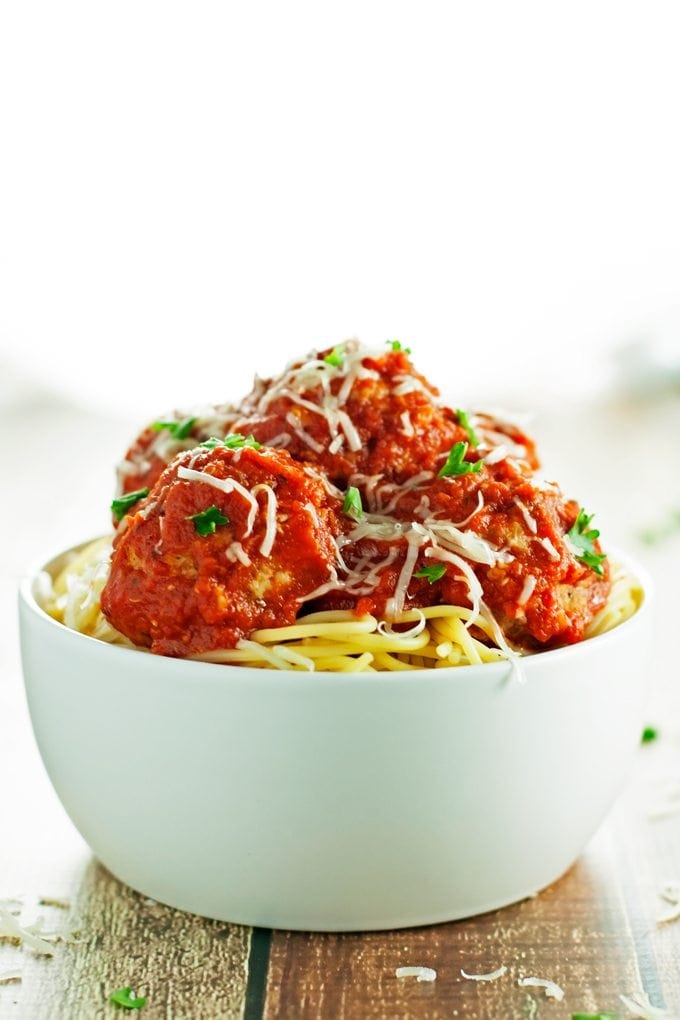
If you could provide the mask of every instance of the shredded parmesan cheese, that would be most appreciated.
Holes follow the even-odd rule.
[[[502,964],[499,968],[492,972],[479,974],[468,974],[461,968],[460,972],[463,977],[469,980],[488,982],[494,981],[505,975],[507,972],[507,967]]]
[[[418,982],[432,982],[436,980],[437,974],[436,970],[428,967],[420,966],[407,966],[397,968],[395,972],[397,978],[402,978],[415,977]]]
[[[536,538],[535,541],[539,542],[548,553],[553,561],[559,561],[561,558],[560,554],[548,537],[541,538]]]
[[[12,969],[10,970],[0,971],[0,984],[5,984],[22,981],[22,972],[17,969]]]
[[[250,567],[252,562],[243,548],[242,544],[238,541],[234,541],[225,549],[225,555],[228,561],[233,563],[238,561],[246,567]]]
[[[536,987],[544,989],[546,997],[561,1001],[564,997],[564,992],[562,988],[553,981],[546,979],[535,977],[519,978],[517,983],[521,987]]]
[[[412,437],[415,435],[415,430],[408,410],[401,413],[400,418],[402,425],[402,431],[405,436]]]
[[[324,447],[319,443],[301,426],[297,417],[290,411],[286,416],[286,420],[290,427],[297,437],[315,452],[319,454],[323,452]]]
[[[267,501],[266,526],[265,536],[260,546],[260,553],[266,557],[270,556],[276,536],[276,515],[278,504],[277,498],[272,488],[266,484],[258,484],[253,488],[252,493],[253,497],[257,492],[262,491],[266,493]]]
[[[524,606],[530,599],[535,589],[538,580],[532,575],[528,575],[525,580],[523,587],[518,599],[518,606]]]
[[[41,919],[29,926],[22,925],[14,914],[0,906],[0,938],[11,938],[32,948],[37,955],[53,955],[54,951],[53,945],[43,936],[36,934],[36,925],[39,931],[41,924]]]
[[[530,512],[528,508],[521,499],[515,496],[514,502],[520,511],[529,530],[532,534],[536,535],[538,530],[537,522]]]

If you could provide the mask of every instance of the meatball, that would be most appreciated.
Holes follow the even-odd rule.
[[[310,355],[306,361],[296,363],[277,379],[259,382],[242,405],[243,416],[233,425],[236,431],[253,435],[261,442],[286,448],[295,459],[317,465],[335,485],[344,488],[351,482],[363,486],[362,476],[379,475],[387,481],[402,481],[420,472],[434,469],[441,457],[456,442],[468,437],[455,412],[439,404],[437,389],[415,370],[406,353],[400,349],[371,355],[351,340],[334,351]]]
[[[508,469],[502,480],[483,469],[477,472],[425,481],[414,487],[401,489],[389,517],[368,514],[341,543],[343,558],[350,571],[343,590],[324,594],[316,608],[352,608],[356,612],[391,616],[403,609],[435,604],[475,605],[475,591],[495,617],[505,636],[517,645],[530,649],[573,643],[582,639],[588,624],[605,603],[610,591],[609,569],[603,557],[595,556],[595,568],[583,561],[568,535],[580,513],[576,502],[566,501],[556,486],[534,481]]]
[[[139,501],[122,523],[115,538],[109,579],[102,592],[102,610],[111,624],[134,642],[162,655],[187,656],[222,648],[232,648],[256,629],[293,623],[305,599],[335,576],[339,508],[315,470],[297,465],[285,451],[216,445],[181,453],[161,475],[146,499]]]

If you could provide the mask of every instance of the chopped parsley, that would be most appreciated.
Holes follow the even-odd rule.
[[[347,490],[344,498],[343,507],[343,512],[358,521],[364,514],[361,496],[358,488],[354,486],[350,486]]]
[[[111,510],[119,522],[128,513],[136,503],[147,496],[150,488],[146,487],[134,491],[120,497],[114,499],[111,504]]]
[[[251,448],[257,450],[262,449],[262,444],[255,440],[252,434],[245,438],[242,434],[235,433],[227,436],[222,439],[213,437],[199,444],[202,448],[213,449],[217,447],[231,449],[236,449]]]
[[[446,462],[438,473],[438,477],[443,477],[459,475],[464,475],[470,473],[477,473],[481,470],[482,464],[481,460],[474,463],[466,462],[465,458],[468,448],[468,443],[464,442],[458,442],[453,445],[450,451]]]
[[[641,743],[645,744],[650,743],[654,741],[658,738],[658,732],[656,728],[648,726],[643,729],[641,736]]]
[[[618,1014],[611,1012],[599,1012],[597,1013],[579,1013],[571,1014],[571,1020],[618,1020]]]
[[[456,413],[460,423],[467,433],[471,447],[475,448],[479,445],[479,441],[473,428],[470,422],[468,414],[464,411],[457,408]]]
[[[603,573],[602,563],[606,558],[606,554],[596,552],[594,544],[600,533],[598,529],[590,529],[589,526],[594,514],[587,515],[584,509],[580,509],[576,522],[568,532],[566,536],[574,547],[580,551],[575,552],[576,558],[602,577]]]
[[[345,353],[344,348],[344,344],[341,344],[334,347],[330,354],[326,355],[323,359],[325,363],[335,367],[342,368],[344,361]]]
[[[407,356],[411,354],[411,347],[403,347],[399,340],[387,340],[386,344],[390,346],[393,352],[404,352]]]
[[[422,577],[427,579],[430,584],[432,584],[441,579],[446,574],[446,566],[440,562],[436,564],[428,565],[424,566],[414,573],[414,577]]]
[[[166,430],[170,432],[173,437],[178,440],[183,440],[189,436],[193,427],[197,421],[197,417],[188,417],[178,421],[157,421],[152,424],[152,428],[156,431]]]
[[[147,1004],[147,997],[136,997],[132,991],[131,987],[126,987],[118,989],[111,993],[109,997],[109,1002],[126,1009],[141,1009]]]
[[[193,521],[195,530],[200,536],[204,537],[215,533],[217,525],[222,526],[230,523],[229,518],[221,513],[218,507],[213,504],[205,510],[185,518]]]

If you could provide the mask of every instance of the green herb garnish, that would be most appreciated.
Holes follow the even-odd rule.
[[[204,537],[215,533],[217,525],[222,526],[230,523],[229,518],[221,513],[218,507],[213,504],[205,510],[185,518],[194,522],[195,531],[201,536]]]
[[[571,1020],[618,1020],[618,1014],[610,1012],[599,1012],[597,1013],[581,1013],[571,1014]]]
[[[150,488],[146,487],[134,491],[113,500],[110,509],[119,521],[128,513],[136,503],[147,496]]]
[[[445,565],[441,563],[429,565],[424,566],[414,573],[414,577],[422,577],[427,579],[430,584],[432,584],[439,580],[445,575],[446,571]]]
[[[147,1001],[147,997],[135,997],[130,986],[124,988],[118,989],[111,993],[109,997],[109,1002],[120,1007],[128,1009],[140,1009],[146,1005]]]
[[[581,508],[576,521],[566,536],[579,551],[575,553],[577,559],[592,569],[599,575],[603,575],[602,563],[606,558],[606,554],[596,552],[594,544],[600,533],[598,529],[590,529],[589,526],[594,514],[589,515]]]
[[[165,430],[169,431],[174,438],[178,440],[182,440],[188,437],[197,420],[195,417],[188,417],[178,421],[157,421],[152,424],[152,428],[157,431]]]
[[[446,462],[438,473],[438,477],[443,477],[459,475],[464,475],[470,473],[477,473],[481,470],[482,464],[481,460],[474,463],[466,462],[465,458],[468,448],[468,444],[464,442],[458,442],[453,445],[450,451]]]
[[[326,363],[332,366],[340,368],[343,366],[345,353],[344,350],[344,344],[341,344],[334,347],[330,354],[326,355],[323,360]]]
[[[643,729],[641,736],[641,743],[645,744],[650,743],[654,741],[658,738],[658,732],[656,728],[648,726]]]
[[[399,340],[387,340],[386,344],[390,346],[393,352],[404,352],[407,356],[411,354],[411,347],[403,347]]]
[[[358,521],[364,514],[361,496],[358,488],[351,486],[347,490],[344,498],[343,507],[343,512]]]
[[[231,434],[222,439],[213,437],[199,444],[202,448],[213,449],[217,447],[231,449],[236,449],[251,448],[257,450],[262,449],[262,444],[255,440],[252,434],[245,438],[242,434]]]
[[[461,409],[457,409],[456,412],[461,426],[466,430],[471,447],[475,448],[479,445],[479,441],[471,424],[467,413]]]

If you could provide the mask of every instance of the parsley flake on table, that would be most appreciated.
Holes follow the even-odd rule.
[[[188,417],[178,421],[157,421],[153,423],[152,428],[156,431],[166,430],[170,432],[173,437],[178,440],[183,440],[189,436],[193,427],[197,420],[195,417]]]
[[[213,504],[205,510],[185,518],[193,521],[195,530],[200,536],[204,537],[215,533],[217,525],[222,526],[230,523],[229,518],[221,513],[218,507]]]
[[[145,487],[116,498],[112,502],[110,508],[119,522],[141,499],[146,497],[150,491],[148,487]]]
[[[654,741],[658,738],[658,732],[656,728],[648,726],[643,729],[641,736],[641,743],[645,744],[650,743]]]
[[[606,554],[596,552],[594,544],[600,533],[598,529],[590,529],[589,526],[594,514],[587,515],[584,509],[580,509],[576,522],[566,534],[571,543],[575,548],[575,557],[602,577],[603,573],[602,563],[606,558]]]
[[[109,1002],[120,1007],[127,1009],[141,1009],[147,1004],[147,997],[136,997],[132,991],[132,987],[125,987],[116,990],[109,995]]]
[[[446,573],[446,566],[440,562],[436,564],[428,565],[424,566],[414,573],[414,577],[419,577],[426,578],[430,584],[432,584],[441,579]]]
[[[402,352],[407,355],[411,355],[411,348],[402,346],[401,342],[398,340],[387,340],[386,344],[390,346],[393,352]]]
[[[474,449],[479,445],[479,441],[473,428],[470,422],[469,415],[464,411],[460,409],[455,410],[460,423],[467,433],[470,444]]]
[[[350,486],[346,492],[343,503],[343,512],[349,516],[353,517],[355,520],[359,520],[363,515],[363,508],[361,496],[358,488],[354,486]]]
[[[246,448],[251,448],[259,451],[263,445],[257,441],[252,434],[246,437],[238,433],[228,435],[222,439],[215,437],[211,437],[207,440],[199,444],[202,448],[211,449],[218,447],[230,449],[234,450]]]
[[[571,1020],[618,1020],[618,1014],[611,1012],[599,1012],[597,1013],[581,1013],[571,1014]]]
[[[482,464],[481,460],[473,463],[465,461],[465,457],[468,449],[468,443],[464,442],[457,442],[452,447],[448,455],[447,461],[438,473],[438,477],[442,477],[462,475],[470,473],[477,473],[481,470]]]
[[[342,368],[345,354],[344,349],[344,344],[341,344],[334,347],[330,353],[323,358],[324,362],[334,367]]]

